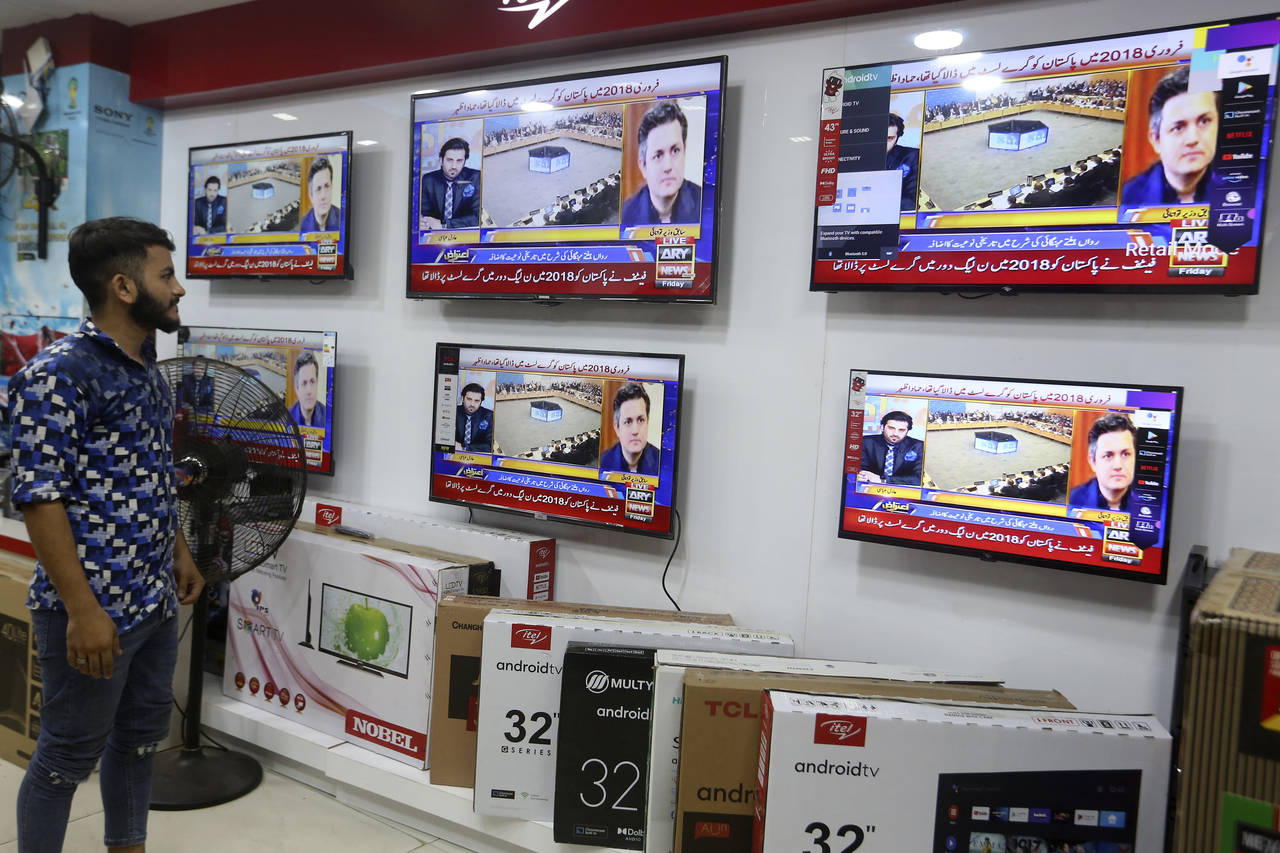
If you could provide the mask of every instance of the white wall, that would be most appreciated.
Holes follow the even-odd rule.
[[[791,631],[804,654],[991,672],[1018,686],[1058,688],[1082,708],[1169,713],[1176,640],[1176,587],[1189,546],[1206,542],[1215,561],[1235,544],[1280,551],[1267,472],[1277,470],[1280,445],[1264,435],[1280,421],[1280,398],[1269,389],[1280,317],[1280,216],[1272,215],[1260,297],[1018,296],[967,300],[931,294],[814,295],[806,291],[817,143],[790,143],[791,136],[816,136],[818,83],[823,67],[916,57],[910,35],[940,25],[959,26],[979,49],[1199,22],[1211,10],[1188,0],[971,3],[527,64],[165,114],[162,224],[176,234],[185,229],[184,186],[188,146],[348,128],[379,145],[358,149],[353,170],[355,281],[326,285],[192,281],[181,311],[187,324],[338,330],[336,476],[311,480],[313,493],[458,519],[466,510],[426,502],[433,351],[438,340],[687,353],[685,430],[678,505],[687,528],[671,567],[670,588],[685,609],[730,610],[741,624]],[[729,56],[719,305],[712,307],[412,301],[404,299],[410,91],[428,87],[444,89],[723,52]],[[1163,587],[836,539],[847,371],[853,367],[1176,384],[1187,386],[1171,550],[1171,583]],[[558,598],[655,606],[665,603],[659,584],[670,542],[477,510],[478,521],[552,533],[561,540]],[[1233,15],[1274,11],[1268,0],[1234,0],[1212,10]],[[301,118],[285,125],[270,115],[282,109]]]

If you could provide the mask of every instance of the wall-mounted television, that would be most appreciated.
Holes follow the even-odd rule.
[[[436,348],[436,379],[429,498],[434,501],[509,511],[667,538],[673,537],[684,355],[605,352],[441,343]]]
[[[850,377],[839,525],[840,537],[943,551],[1158,583],[1166,582],[1175,463],[1184,393],[1182,387],[1070,382],[853,370]]]
[[[824,70],[822,79],[811,291],[916,290],[1006,292],[1090,291],[1247,294],[1258,292],[1269,153],[1273,136],[1280,19],[1274,15],[1076,41]]]
[[[333,474],[334,401],[335,397],[336,331],[291,331],[190,326],[180,330],[177,355],[182,356],[199,356],[228,363],[247,371],[279,395],[301,429],[309,473]],[[212,405],[212,380],[192,373],[175,392],[179,398],[191,402],[198,414],[202,405]]]
[[[726,57],[711,58],[540,79],[412,97],[407,296],[412,298],[451,297],[564,300],[587,298],[709,303],[715,301]]]
[[[337,657],[342,662],[378,673],[408,678],[412,619],[412,605],[325,583],[321,590],[321,615],[318,650]]]
[[[186,273],[189,278],[248,278],[351,279],[350,206],[352,131],[345,131],[260,141],[190,148],[187,197]]]

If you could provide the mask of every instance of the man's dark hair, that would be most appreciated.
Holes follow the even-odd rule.
[[[618,419],[621,407],[626,401],[637,399],[643,399],[647,416],[650,411],[650,398],[643,386],[637,383],[629,383],[620,387],[614,396],[613,406],[614,420]]]
[[[903,119],[895,113],[890,113],[888,119],[888,126],[897,128],[897,139],[900,141],[905,131],[905,124]]]
[[[318,377],[319,373],[319,367],[317,359],[315,355],[312,351],[306,350],[300,354],[295,363],[294,372],[295,381],[298,374],[302,368],[308,365],[314,366]]]
[[[140,288],[143,284],[143,269],[150,246],[161,246],[172,252],[176,248],[168,232],[151,223],[128,217],[111,217],[85,222],[71,231],[68,240],[68,262],[72,279],[85,296],[91,311],[97,309],[106,301],[108,284],[115,275],[122,274],[132,279]]]
[[[215,175],[210,175],[206,180],[203,185],[207,188],[211,184],[213,184],[220,187],[221,183],[219,177]]]
[[[1125,431],[1130,433],[1136,446],[1137,429],[1126,415],[1117,413],[1111,413],[1099,418],[1091,427],[1088,434],[1088,452],[1090,460],[1095,457],[1097,444],[1101,435],[1108,433]]]
[[[905,412],[899,410],[895,410],[886,414],[882,417],[880,422],[883,428],[890,421],[906,422],[909,430],[914,426],[913,418]]]
[[[478,393],[482,401],[485,399],[485,390],[482,385],[473,382],[464,386],[461,392],[461,397],[464,398],[469,393]]]
[[[1184,65],[1162,78],[1156,86],[1150,97],[1149,104],[1149,123],[1151,134],[1158,138],[1164,105],[1175,96],[1188,93],[1189,89],[1189,66]],[[1220,96],[1215,92],[1215,104]]]
[[[681,128],[682,140],[687,140],[688,121],[683,111],[674,100],[663,100],[646,112],[640,121],[637,132],[638,148],[641,160],[645,159],[647,151],[647,139],[649,135],[655,128],[673,121],[677,121]]]
[[[446,153],[452,150],[463,150],[465,159],[469,158],[470,150],[469,142],[459,137],[455,137],[446,141],[440,149],[439,155],[442,161]]]
[[[327,157],[321,156],[312,162],[309,168],[307,182],[309,187],[312,180],[319,172],[327,169],[330,173],[331,182],[333,178],[333,169]]]

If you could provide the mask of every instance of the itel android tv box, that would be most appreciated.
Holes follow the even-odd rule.
[[[657,610],[559,602],[535,602],[517,599],[482,597],[467,595],[446,595],[441,599],[436,627],[436,652],[429,749],[429,763],[432,784],[472,787],[475,776],[476,737],[483,621],[492,609],[524,609],[544,612],[732,625],[730,615]]]
[[[1178,759],[1181,787],[1176,799],[1174,853],[1280,852],[1280,555],[1236,548],[1203,593],[1191,613],[1187,665],[1183,684],[1184,708]]]
[[[879,851],[1023,851],[1086,850],[1104,853],[1157,853],[1164,847],[1171,738],[1154,718],[871,700],[771,690],[765,694],[761,713],[753,850],[777,853],[816,849]]]
[[[231,583],[223,694],[419,768],[426,765],[436,609],[441,591],[466,590],[475,566],[459,563],[459,558],[437,559],[424,549],[396,551],[343,538],[294,530],[273,557]]]
[[[793,654],[793,640],[784,633],[695,623],[663,622],[494,610],[484,620],[474,802],[475,812],[543,821],[553,819],[558,718],[565,650],[570,642],[645,648],[680,648],[713,651],[757,652],[781,656]]]

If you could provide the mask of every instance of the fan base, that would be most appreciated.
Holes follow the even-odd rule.
[[[158,753],[155,758],[150,809],[171,811],[196,809],[217,805],[234,800],[249,793],[259,785],[263,776],[262,767],[253,757],[239,753],[200,747],[195,749],[177,748]]]

